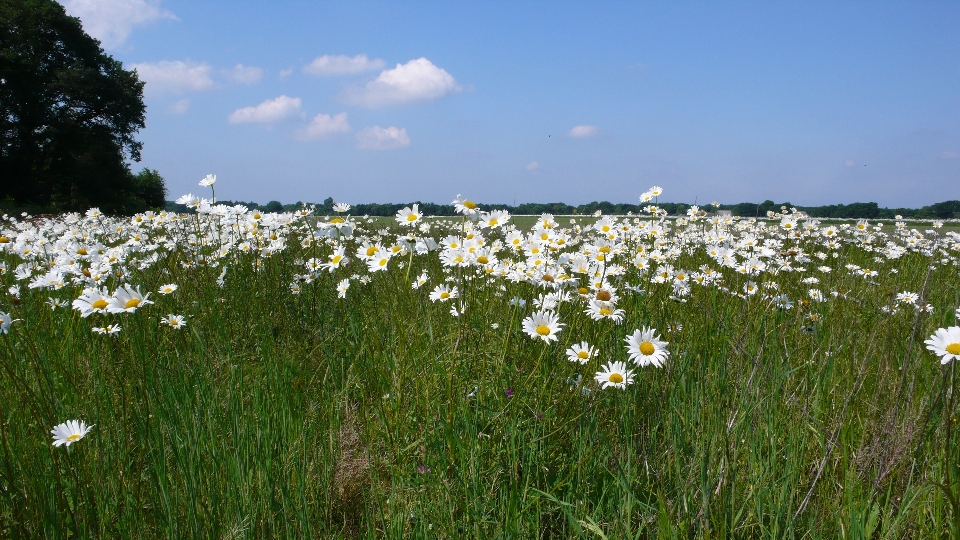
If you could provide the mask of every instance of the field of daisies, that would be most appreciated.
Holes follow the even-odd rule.
[[[822,223],[787,209],[760,219],[715,216],[694,206],[685,217],[667,217],[654,204],[663,191],[655,186],[640,198],[651,202],[642,215],[515,218],[502,211],[480,212],[472,201],[457,196],[458,219],[424,217],[415,204],[389,221],[356,216],[342,203],[334,216],[316,216],[311,209],[273,215],[190,195],[179,199],[191,212],[111,217],[92,209],[84,214],[2,217],[0,238],[0,538],[944,538],[960,536],[960,374],[960,237],[953,223],[864,222]]]

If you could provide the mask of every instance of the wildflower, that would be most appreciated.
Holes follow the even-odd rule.
[[[21,320],[19,319],[12,319],[10,315],[7,313],[0,311],[0,333],[8,334],[10,328],[13,322]]]
[[[411,285],[413,289],[418,289],[425,284],[428,280],[428,276],[425,270]]]
[[[175,292],[179,287],[175,284],[167,284],[160,287],[158,291],[160,294],[167,295]]]
[[[664,361],[669,358],[670,353],[664,348],[669,343],[660,340],[655,329],[645,327],[641,330],[636,330],[633,335],[630,335],[625,338],[630,359],[640,366],[645,366],[651,364],[657,367],[662,367]]]
[[[50,297],[52,298],[48,298],[47,303],[50,306],[51,310],[55,310],[60,307],[64,307],[67,305],[66,302],[58,298]]]
[[[350,284],[350,280],[345,278],[339,282],[337,286],[338,298],[346,298],[346,293],[349,288]]]
[[[569,361],[585,364],[596,355],[596,351],[588,342],[584,341],[568,348],[566,353]]]
[[[526,318],[522,321],[522,329],[532,338],[539,338],[546,342],[555,341],[558,339],[556,335],[561,331],[561,327],[565,325],[560,323],[558,315],[554,312],[550,311],[536,311],[530,316]]]
[[[457,287],[450,288],[448,285],[442,284],[436,287],[429,295],[430,300],[434,302],[438,301],[443,302],[458,297],[459,293]]]
[[[915,305],[919,299],[919,297],[917,294],[905,291],[897,294],[896,301],[900,303]]]
[[[818,289],[810,289],[808,292],[810,299],[817,302],[823,302],[824,298],[822,292]]]
[[[94,313],[106,313],[111,299],[104,290],[97,288],[88,288],[83,292],[79,298],[73,301],[72,306],[81,313],[81,317],[85,318]]]
[[[170,313],[165,317],[161,317],[160,322],[174,329],[180,329],[186,326],[186,322],[183,316]]]
[[[411,226],[416,224],[422,217],[422,213],[419,212],[418,208],[418,204],[414,204],[411,209],[410,207],[406,207],[398,211],[396,215],[396,219],[399,224],[405,226]]]
[[[104,327],[93,327],[92,330],[95,333],[103,335],[108,335],[117,336],[122,329],[120,325],[111,324]]]
[[[52,444],[56,447],[64,445],[68,447],[73,443],[78,441],[87,435],[94,426],[94,425],[87,426],[84,421],[72,420],[66,422],[55,426],[51,431],[54,440]]]
[[[199,185],[203,187],[208,187],[213,185],[216,181],[216,175],[208,174],[206,177],[199,181]]]
[[[939,328],[929,339],[925,341],[928,350],[941,357],[941,364],[946,364],[950,361],[960,359],[960,326],[953,326],[948,328]]]
[[[351,206],[350,204],[344,203],[337,203],[333,205],[333,210],[338,213],[344,213],[350,210]]]
[[[111,313],[134,313],[138,307],[148,305],[154,303],[148,299],[149,293],[145,296],[141,295],[138,289],[133,288],[129,285],[124,285],[117,289],[112,297],[108,302],[108,306],[107,310]]]
[[[632,384],[633,380],[633,374],[632,370],[627,370],[625,362],[610,362],[599,371],[595,376],[596,381],[601,385],[601,389],[614,388],[625,389],[627,385]]]
[[[621,323],[626,312],[622,309],[616,309],[612,303],[592,300],[584,312],[592,319],[597,321],[605,319],[609,319],[617,324]]]

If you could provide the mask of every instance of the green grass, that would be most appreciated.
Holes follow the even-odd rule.
[[[153,292],[164,283],[178,283],[179,290],[132,314],[90,316],[45,305],[50,296],[72,301],[83,287],[72,284],[59,291],[30,290],[12,271],[24,258],[7,250],[3,290],[19,282],[21,297],[3,296],[0,308],[19,319],[0,340],[0,535],[15,538],[945,538],[960,534],[960,482],[956,361],[944,367],[922,344],[935,329],[957,324],[953,311],[960,303],[956,259],[946,265],[917,252],[882,262],[856,245],[845,245],[830,274],[786,273],[753,279],[774,282],[795,301],[806,297],[805,277],[819,274],[821,291],[844,290],[848,296],[780,311],[767,307],[759,295],[743,300],[713,287],[694,287],[684,303],[670,299],[670,288],[628,271],[624,282],[643,285],[646,295],[619,289],[626,320],[620,325],[588,319],[579,300],[561,303],[559,343],[535,341],[521,331],[521,320],[533,310],[507,304],[514,295],[531,300],[548,289],[481,276],[472,267],[445,273],[435,255],[394,257],[387,272],[371,273],[368,285],[353,279],[345,299],[336,298],[339,280],[367,270],[359,260],[333,273],[322,272],[296,296],[288,289],[302,259],[327,256],[329,246],[300,246],[305,228],[287,228],[287,248],[269,257],[233,251],[219,262],[228,266],[223,287],[216,285],[222,268],[183,268],[198,252],[212,253],[216,245],[189,248],[188,232],[204,232],[191,217],[173,237],[179,247],[142,270],[129,263],[125,280],[108,277],[109,289],[127,281]],[[672,354],[663,368],[638,368],[634,384],[623,390],[598,390],[592,379],[600,362],[626,359],[624,337],[644,325],[658,329]],[[73,417],[97,424],[91,434],[67,448],[51,447],[50,428]],[[452,276],[468,309],[458,318],[426,296],[446,276]],[[880,311],[900,291],[918,292],[936,308],[932,314],[903,310],[893,316]],[[584,339],[602,351],[586,367],[566,361],[565,348]],[[691,270],[713,262],[701,251],[682,254],[672,265]],[[848,262],[881,271],[874,285],[844,269]],[[168,312],[187,316],[187,328],[175,331],[157,323]],[[90,328],[117,321],[124,328],[117,337],[94,335]],[[725,285],[738,291],[746,279],[724,269]],[[409,283],[425,269],[430,284],[416,291]],[[803,239],[793,245],[816,251],[815,239]],[[104,243],[117,245],[128,238],[106,234]]]

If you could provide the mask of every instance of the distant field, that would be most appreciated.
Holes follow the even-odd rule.
[[[895,228],[827,231],[827,222],[797,238],[779,226],[682,224],[648,219],[616,223],[606,232],[593,216],[555,216],[555,227],[529,234],[537,216],[517,216],[493,228],[477,229],[469,219],[373,219],[354,228],[312,217],[251,213],[221,217],[212,215],[64,218],[0,222],[0,538],[946,538],[960,534],[960,451],[957,361],[940,364],[945,353],[960,346],[958,323],[960,244],[941,235],[898,234]],[[57,448],[50,430],[70,419],[96,425],[87,433],[59,432]],[[939,331],[939,354],[925,345]]]

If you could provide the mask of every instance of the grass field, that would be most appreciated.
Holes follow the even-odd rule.
[[[942,538],[960,535],[960,452],[957,360],[944,364],[924,344],[936,330],[958,325],[960,237],[948,227],[807,223],[787,216],[758,222],[616,218],[491,218],[377,220],[326,218],[202,207],[195,213],[112,218],[95,213],[0,222],[0,311],[11,314],[0,344],[0,537],[11,538]],[[96,426],[85,435],[55,448],[51,428],[74,418]]]

